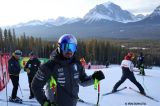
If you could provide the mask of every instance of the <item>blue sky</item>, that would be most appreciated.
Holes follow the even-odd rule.
[[[32,20],[37,20],[35,19],[42,20],[49,19],[51,18],[55,19],[60,16],[69,17],[67,18],[76,17],[81,17],[81,18],[91,9],[98,4],[104,3],[110,1],[120,6],[121,6],[122,9],[125,9],[133,13],[134,14],[142,13],[143,14],[148,14],[152,12],[159,4],[160,6],[160,0],[0,0],[0,26],[18,24],[16,23],[26,22]]]

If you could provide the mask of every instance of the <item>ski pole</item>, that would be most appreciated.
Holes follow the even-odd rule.
[[[23,99],[23,95],[22,90],[19,84],[20,91]]]
[[[8,94],[7,85],[6,72],[3,74],[5,74],[4,77],[6,88],[6,96],[7,106],[8,106]]]
[[[6,96],[7,106],[8,106],[8,96],[7,85],[6,86]]]
[[[96,106],[100,105],[99,104],[100,94],[100,81],[96,79],[94,81],[94,89],[96,89],[96,91],[98,86],[98,97]]]
[[[99,106],[100,93],[100,81],[98,84],[98,96],[97,105],[95,106]]]

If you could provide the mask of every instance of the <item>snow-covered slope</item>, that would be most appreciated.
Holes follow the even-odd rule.
[[[70,24],[78,21],[82,19],[78,18],[68,18],[62,17],[58,17],[55,21],[53,25],[59,26],[65,24]]]
[[[160,102],[156,102],[149,99],[137,93],[130,90],[130,89],[126,89],[122,91],[115,94],[113,94],[106,96],[100,98],[100,106],[128,106],[124,104],[127,103],[127,104],[131,103],[145,103],[145,105],[143,106],[159,106],[160,104]],[[159,90],[160,84],[159,82],[160,78],[160,68],[156,67],[152,68],[154,69],[145,69],[146,73],[148,76],[143,77],[135,74],[136,79],[141,83],[145,90],[147,94],[159,100],[160,100]],[[121,69],[119,65],[112,65],[108,67],[110,68],[104,69],[102,69],[105,74],[105,80],[101,81],[101,94],[111,91],[115,83],[119,80],[120,80],[122,73]],[[87,101],[96,103],[97,101],[97,91],[94,90],[93,86],[91,86],[84,89],[83,87],[80,87],[80,92],[79,96],[85,100]],[[133,83],[128,80],[127,80],[118,88],[121,88],[125,86],[135,88],[137,91],[138,89]],[[90,70],[87,71],[88,74],[92,74],[92,71]],[[88,106],[86,105],[82,105],[79,103],[80,105],[77,106]],[[135,106],[134,104],[133,106]],[[139,104],[138,106],[140,106]]]
[[[138,21],[141,23],[145,23],[156,24],[160,24],[160,6],[158,6],[150,15],[143,19],[144,20]]]
[[[122,91],[115,94],[113,94],[106,96],[100,98],[100,106],[126,106],[130,103],[140,104],[142,105],[132,105],[135,106],[160,106],[160,103],[158,102],[153,101],[137,93],[130,90],[130,89],[126,89]],[[160,100],[159,90],[160,86],[160,82],[159,84],[160,78],[160,68],[158,67],[154,67],[151,69],[145,69],[147,76],[143,77],[135,74],[136,79],[141,83],[145,90],[147,94],[159,100]],[[111,91],[114,85],[121,77],[122,73],[121,74],[121,69],[119,65],[113,65],[109,66],[109,68],[102,69],[102,70],[105,74],[105,80],[101,81],[100,85],[101,85],[100,93],[102,94],[107,92]],[[97,91],[93,89],[95,88],[93,86],[85,87],[85,88],[80,86],[79,97],[86,101],[93,103],[96,103],[97,101]],[[23,96],[23,100],[28,100],[29,92],[29,91],[25,89],[28,89],[28,82],[26,73],[22,73],[20,76],[20,85],[22,90]],[[125,86],[129,87],[133,87],[133,88],[138,90],[134,84],[133,84],[128,80],[127,80],[118,88],[121,88]],[[1,92],[0,93],[0,99],[6,99],[6,93],[5,89]],[[10,96],[12,87],[11,80],[8,85],[8,96],[9,94]],[[97,69],[93,69],[89,70],[86,69],[87,74],[90,75]],[[11,103],[9,103],[9,106],[24,106]],[[77,106],[90,106],[82,103],[78,103]],[[1,106],[7,106],[6,103],[7,102],[2,102],[0,101]],[[22,97],[19,89],[18,94],[19,95],[17,96]]]
[[[149,17],[160,16],[160,6],[158,6]]]

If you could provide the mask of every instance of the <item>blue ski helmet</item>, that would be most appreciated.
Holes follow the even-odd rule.
[[[59,47],[62,52],[73,52],[73,53],[77,51],[77,39],[73,36],[75,35],[69,34],[65,34],[61,36],[58,41]]]

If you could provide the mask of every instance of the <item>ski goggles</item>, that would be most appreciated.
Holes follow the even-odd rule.
[[[16,56],[21,57],[22,55],[22,53],[15,53]]]
[[[68,43],[64,43],[60,44],[60,47],[63,52],[73,52],[74,53],[77,49],[77,45],[76,44]]]

